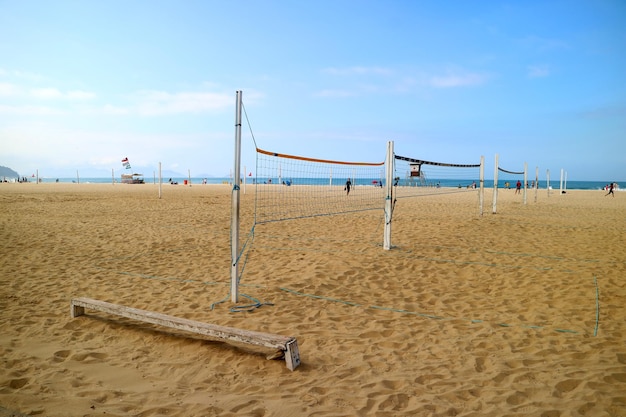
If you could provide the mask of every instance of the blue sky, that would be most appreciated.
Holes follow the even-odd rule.
[[[505,1],[324,1],[140,1],[60,1],[0,0],[0,163],[28,176],[37,170],[42,177],[84,176],[109,176],[112,168],[121,173],[121,159],[127,156],[135,170],[151,176],[161,162],[164,170],[199,176],[228,176],[233,166],[235,106],[235,91],[240,89],[251,126],[243,125],[243,163],[251,172],[255,162],[250,127],[259,147],[271,151],[334,160],[375,162],[384,160],[387,140],[393,140],[398,155],[447,163],[477,163],[484,154],[486,177],[492,177],[495,153],[504,169],[522,171],[525,161],[532,173],[537,166],[543,179],[548,168],[555,179],[563,168],[571,180],[625,181],[626,173],[626,4],[623,0]]]

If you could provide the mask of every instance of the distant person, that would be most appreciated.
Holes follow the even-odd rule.
[[[615,196],[614,191],[614,184],[616,183],[610,183],[608,193],[604,196],[612,195],[613,197]]]
[[[515,194],[521,193],[521,186],[522,184],[520,180],[518,180],[516,184],[516,189]]]
[[[348,178],[345,184],[344,190],[345,190],[347,194],[345,195],[349,195],[351,187],[351,182],[350,178]]]

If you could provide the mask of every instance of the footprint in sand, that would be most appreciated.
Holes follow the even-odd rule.
[[[55,362],[62,362],[66,360],[67,358],[71,353],[71,351],[69,350],[61,350],[61,351],[54,352],[52,361]]]
[[[89,352],[87,353],[80,353],[74,354],[71,358],[71,359],[76,361],[88,363],[93,362],[98,362],[106,358],[107,354],[103,353],[93,352]]]
[[[626,373],[614,373],[609,376],[608,376],[603,379],[608,383],[612,384],[617,382],[622,383],[626,383]]]
[[[575,379],[567,379],[556,384],[555,387],[558,392],[561,393],[573,391],[574,389],[578,387],[581,382],[581,380]]]
[[[561,416],[561,412],[557,410],[548,410],[543,412],[542,411],[541,417],[559,417]]]
[[[508,404],[515,405],[520,405],[528,401],[528,397],[524,393],[520,392],[517,392],[507,397],[506,401]]]
[[[475,359],[475,363],[474,367],[477,372],[483,372],[485,369],[485,359],[480,357]]]
[[[14,379],[9,382],[9,387],[13,389],[19,389],[23,387],[28,384],[29,380],[28,378],[16,378],[18,379]]]

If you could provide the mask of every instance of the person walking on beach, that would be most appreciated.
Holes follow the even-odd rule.
[[[615,196],[614,191],[614,183],[612,183],[614,182],[610,183],[608,193],[604,196],[612,195],[613,197]]]
[[[516,184],[516,189],[515,194],[521,193],[521,182],[519,179]]]
[[[345,195],[349,195],[351,187],[351,182],[350,178],[348,178],[345,184],[344,190],[348,193]]]

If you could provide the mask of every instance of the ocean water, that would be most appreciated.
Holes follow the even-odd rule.
[[[272,184],[279,184],[284,181],[292,185],[330,185],[330,178],[272,178]],[[97,183],[99,184],[112,183],[112,177],[105,178],[45,178],[39,179],[43,183]],[[191,181],[191,185],[202,185],[205,180],[207,184],[230,184],[232,180],[227,177],[210,177],[204,178],[172,177],[171,180],[176,183],[183,185],[185,181]],[[434,186],[437,184],[442,187],[464,188],[470,185],[474,182],[478,183],[478,179],[429,179],[426,186]],[[564,187],[569,190],[602,190],[609,182],[593,181],[576,181],[568,180]],[[370,186],[376,185],[380,179],[366,178],[357,178],[352,180],[353,186],[365,185]],[[158,178],[144,177],[146,184],[154,184],[158,183]],[[559,189],[560,185],[560,180],[555,181],[551,180],[549,186],[553,189]],[[485,180],[484,185],[487,189],[493,188],[493,180]],[[539,180],[539,189],[546,189],[548,185],[545,180]],[[253,177],[246,177],[246,184],[255,184],[257,180]],[[331,184],[339,186],[343,185],[343,180],[337,179],[333,179]],[[401,178],[398,185],[409,185],[416,186],[415,182],[412,184]],[[498,188],[505,188],[505,180],[499,180]],[[509,180],[511,189],[515,187],[514,181]],[[170,178],[163,178],[164,184],[168,184]],[[37,178],[26,178],[30,182],[35,182]],[[262,182],[267,183],[270,179],[264,178]],[[116,182],[121,181],[117,177]],[[625,185],[622,189],[626,189]]]

